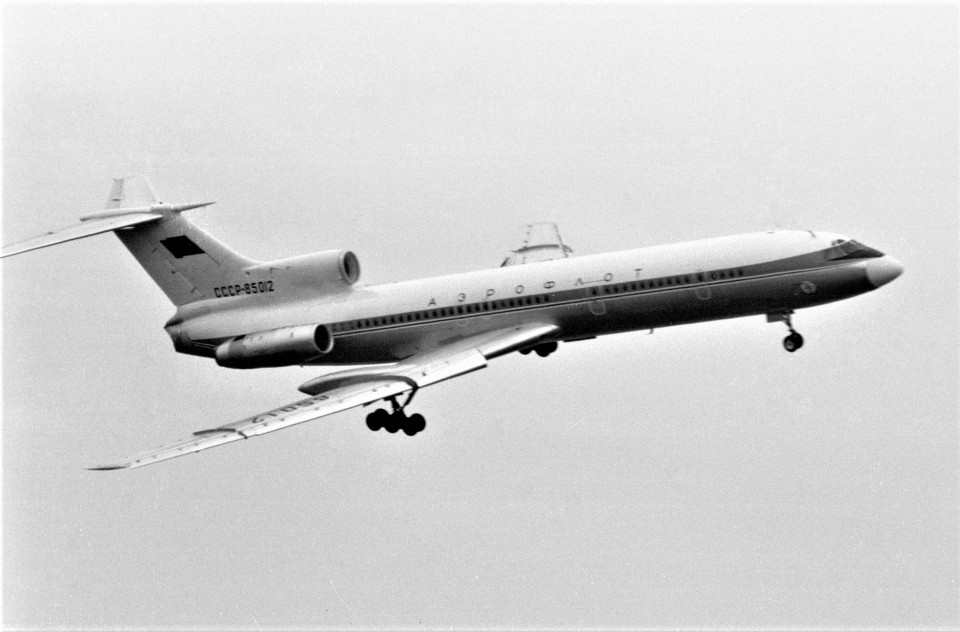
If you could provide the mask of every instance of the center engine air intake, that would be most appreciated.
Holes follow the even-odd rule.
[[[215,351],[216,361],[220,366],[237,369],[276,367],[303,364],[310,360],[328,354],[334,347],[334,337],[326,325],[300,325],[253,333],[230,340],[219,345]]]
[[[331,250],[278,260],[258,263],[246,269],[247,274],[254,278],[265,275],[276,280],[278,284],[284,284],[286,291],[300,292],[306,290],[313,295],[317,292],[334,292],[352,287],[360,279],[360,265],[357,256],[350,250]]]

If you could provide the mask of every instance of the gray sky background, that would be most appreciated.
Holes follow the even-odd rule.
[[[781,349],[785,328],[756,317],[568,344],[548,359],[518,355],[418,394],[414,407],[428,418],[428,431],[412,439],[367,431],[361,410],[141,470],[100,473],[82,469],[292,401],[315,370],[232,371],[175,352],[161,327],[174,308],[110,234],[3,262],[3,617],[11,628],[248,628],[519,626],[954,627],[958,621],[958,24],[956,7],[878,6],[442,6],[86,5],[3,8],[3,242],[73,223],[79,214],[103,207],[112,177],[145,173],[167,202],[219,201],[191,217],[237,250],[263,260],[342,246],[359,254],[367,284],[498,265],[525,222],[552,219],[580,255],[782,226],[843,232],[903,260],[905,276],[872,294],[796,314],[807,345],[795,355]]]

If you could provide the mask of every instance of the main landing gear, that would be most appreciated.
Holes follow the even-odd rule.
[[[425,417],[418,413],[407,416],[404,410],[412,398],[412,393],[402,407],[398,404],[395,397],[388,398],[394,410],[390,412],[383,409],[377,409],[367,415],[366,422],[368,428],[372,431],[377,431],[382,428],[392,434],[401,429],[407,436],[413,436],[425,429],[426,425]]]
[[[558,349],[558,342],[546,342],[535,346],[520,350],[521,355],[526,355],[532,352],[536,352],[541,357],[547,357]]]

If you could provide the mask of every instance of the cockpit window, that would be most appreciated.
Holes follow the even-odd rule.
[[[826,259],[831,260],[855,259],[870,258],[877,258],[885,255],[881,252],[871,248],[853,240],[849,240],[835,245],[826,251]]]

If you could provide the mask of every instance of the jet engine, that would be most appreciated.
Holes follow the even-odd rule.
[[[310,360],[330,353],[334,345],[333,335],[326,325],[301,325],[253,333],[231,339],[219,345],[215,351],[216,361],[220,366],[237,369],[276,367],[302,364]]]
[[[355,254],[348,250],[331,250],[273,261],[260,263],[247,269],[247,273],[255,276],[264,272],[280,282],[288,283],[294,290],[327,291],[334,291],[354,285],[360,278],[360,264]]]

